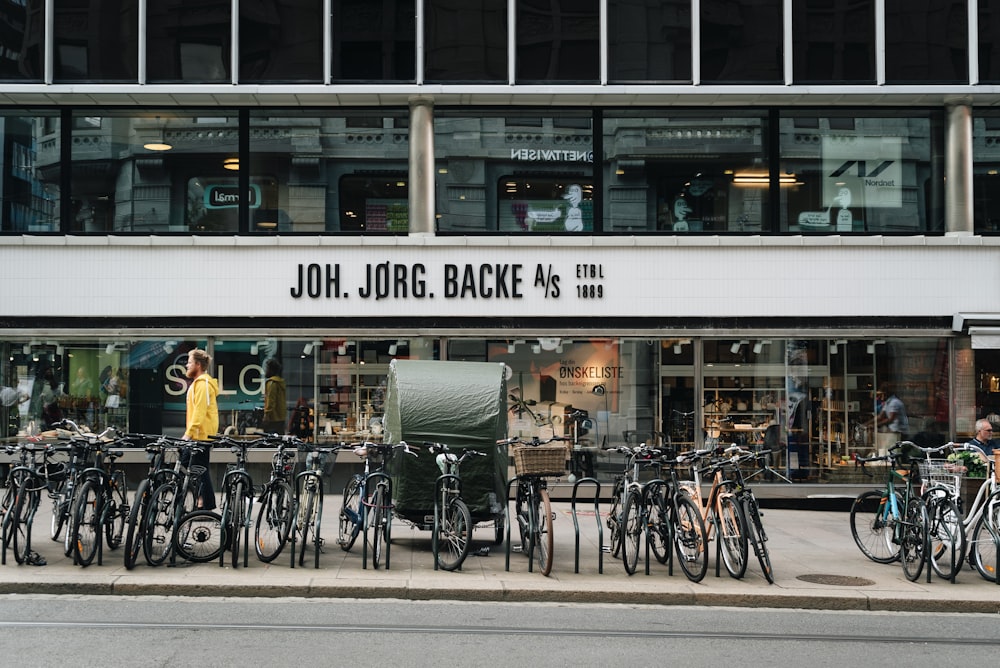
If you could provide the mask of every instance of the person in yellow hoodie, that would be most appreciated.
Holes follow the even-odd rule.
[[[205,351],[197,348],[190,350],[185,373],[191,381],[186,394],[186,426],[183,440],[207,441],[209,436],[217,434],[219,430],[218,396],[219,390],[218,382],[208,372],[212,359]],[[211,444],[203,443],[204,450],[191,458],[191,463],[204,466],[206,470],[202,477],[200,497],[198,503],[199,508],[212,509],[216,507],[215,495],[209,470]]]

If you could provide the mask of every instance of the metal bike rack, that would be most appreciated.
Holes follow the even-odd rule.
[[[381,478],[385,480],[389,503],[387,507],[387,526],[385,540],[385,569],[390,570],[390,556],[392,509],[392,483],[391,478],[386,472],[371,472],[365,478],[365,489],[368,494],[379,482]],[[366,506],[363,529],[364,539],[362,549],[362,568],[367,570],[368,562],[368,530],[371,517],[372,508],[363,498],[360,502]]]
[[[579,574],[580,550],[580,536],[579,523],[576,509],[578,490],[581,484],[591,484],[595,485],[594,496],[594,510],[598,531],[598,541],[599,573],[603,575],[603,529],[599,507],[599,501],[601,484],[596,478],[586,477],[577,480],[574,484],[571,501],[571,508],[575,534],[575,565],[574,572]],[[648,573],[648,559],[647,561],[647,575]]]

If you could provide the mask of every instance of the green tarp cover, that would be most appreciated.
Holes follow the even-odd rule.
[[[392,360],[388,374],[383,425],[385,443],[397,443],[403,441],[418,448],[418,458],[396,452],[390,465],[396,514],[417,524],[423,524],[424,516],[433,515],[435,481],[440,473],[433,457],[423,445],[425,441],[445,443],[458,454],[462,449],[469,448],[486,453],[486,457],[468,458],[461,466],[462,496],[476,522],[487,520],[502,510],[505,497],[508,462],[506,446],[497,446],[497,441],[507,437],[505,364],[500,363],[412,360]]]

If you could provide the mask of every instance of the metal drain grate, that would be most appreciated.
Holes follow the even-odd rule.
[[[865,578],[841,575],[821,574],[807,574],[798,576],[796,579],[811,583],[817,584],[841,586],[873,586],[875,582]]]

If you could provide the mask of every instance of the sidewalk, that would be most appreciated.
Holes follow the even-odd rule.
[[[228,553],[225,568],[214,563],[148,567],[143,558],[132,572],[122,566],[122,550],[104,551],[103,564],[80,568],[62,555],[61,544],[49,540],[49,508],[44,502],[36,517],[32,547],[49,562],[46,566],[18,566],[9,551],[6,566],[0,566],[0,594],[74,594],[325,597],[629,603],[640,604],[769,607],[839,610],[877,610],[1000,613],[1000,588],[965,567],[955,585],[936,577],[909,583],[898,564],[880,565],[865,559],[852,540],[847,512],[764,510],[776,583],[766,584],[752,551],[746,577],[735,581],[723,570],[716,578],[713,541],[708,574],[701,583],[690,583],[677,567],[673,576],[654,559],[647,577],[641,558],[636,575],[627,576],[620,560],[604,553],[603,573],[599,572],[598,534],[593,505],[577,506],[580,531],[579,573],[574,572],[575,535],[570,503],[554,503],[555,564],[549,578],[528,570],[527,556],[512,551],[509,571],[505,570],[506,547],[492,545],[493,526],[481,528],[461,572],[435,571],[429,533],[394,520],[388,570],[362,567],[361,538],[349,553],[335,545],[339,495],[327,497],[323,525],[326,545],[315,570],[312,551],[307,549],[305,567],[290,568],[287,548],[272,565],[258,561],[250,545],[249,567],[232,569]],[[489,545],[488,557],[471,554]]]

